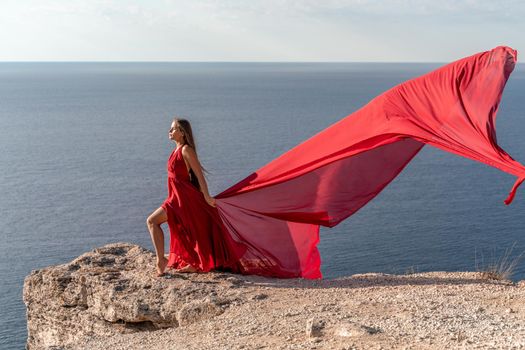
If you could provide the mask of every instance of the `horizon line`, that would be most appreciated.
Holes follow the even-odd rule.
[[[140,61],[110,61],[98,60],[84,61],[80,60],[76,61],[53,61],[49,60],[41,61],[32,60],[22,61],[4,61],[0,60],[0,63],[435,63],[444,64],[452,62],[444,61],[153,61],[155,60],[147,61],[148,60]]]
[[[203,64],[201,63],[216,64],[274,64],[348,64],[438,64],[445,65],[456,61],[458,60],[450,61],[115,61],[105,61],[101,60],[85,61],[29,61],[4,61],[0,60],[0,64],[8,64],[40,63],[44,64],[67,63],[125,63],[132,63],[136,64],[145,63],[195,63]],[[515,65],[523,65],[525,62],[516,62]],[[462,58],[458,58],[459,61]]]

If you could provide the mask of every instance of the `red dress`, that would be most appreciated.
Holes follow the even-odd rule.
[[[368,104],[290,150],[216,196],[216,208],[209,206],[201,193],[191,185],[186,167],[180,151],[174,151],[168,163],[169,177],[168,181],[169,195],[163,206],[168,214],[171,236],[169,266],[180,267],[188,263],[205,271],[219,267],[231,267],[234,272],[280,277],[320,278],[319,226],[333,227],[359,210],[383,190],[403,169],[425,144],[484,163],[516,176],[517,180],[505,202],[511,203],[518,186],[525,180],[525,166],[517,162],[498,145],[496,140],[495,119],[503,90],[517,59],[517,51],[501,46],[489,51],[480,53],[454,62],[434,71],[396,86],[375,98]]]
[[[204,272],[216,269],[236,271],[234,259],[227,246],[231,240],[225,234],[225,230],[216,209],[207,203],[202,192],[191,183],[188,171],[182,155],[182,147],[177,147],[171,154],[167,163],[168,177],[167,181],[168,189],[168,195],[162,206],[167,215],[170,234],[170,243],[168,267],[177,269],[190,265]]]

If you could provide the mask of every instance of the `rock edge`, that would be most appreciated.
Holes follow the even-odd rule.
[[[27,349],[146,349],[160,347],[172,349],[403,349],[482,348],[525,348],[525,282],[491,281],[474,272],[438,272],[404,275],[364,274],[333,280],[277,279],[224,273],[184,274],[169,272],[162,278],[155,277],[153,253],[139,246],[126,243],[114,243],[93,250],[80,256],[69,263],[34,271],[25,279],[23,297],[27,310],[28,338]]]

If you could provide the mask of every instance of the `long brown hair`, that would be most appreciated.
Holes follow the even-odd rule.
[[[186,119],[176,117],[172,120],[179,126],[184,138],[184,144],[187,144],[197,153],[196,143],[193,134],[190,122]],[[189,174],[191,183],[198,189],[200,189],[200,185],[196,176],[192,169],[190,167]],[[204,168],[201,163],[201,167],[204,173],[210,173]]]

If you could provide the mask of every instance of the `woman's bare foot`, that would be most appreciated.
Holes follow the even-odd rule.
[[[175,272],[182,273],[193,273],[199,271],[196,268],[188,264],[188,265],[182,268],[175,270]]]
[[[164,257],[163,256],[161,260],[157,259],[156,267],[157,271],[157,277],[160,277],[164,275],[164,272],[168,262],[168,259]]]

